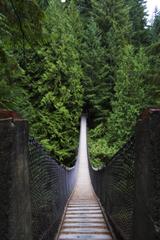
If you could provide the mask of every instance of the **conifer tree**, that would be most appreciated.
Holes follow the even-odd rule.
[[[155,105],[158,106],[160,105],[160,37],[160,12],[156,12],[153,24],[151,27],[150,31],[151,37],[152,40],[150,45],[147,49],[147,53],[149,60],[150,65],[150,69],[148,74],[146,74],[146,80],[147,78],[149,82],[150,80],[151,93],[150,93],[152,97],[154,106]]]
[[[48,37],[47,42],[38,51],[38,59],[35,54],[28,62],[26,70],[30,77],[25,87],[29,89],[31,93],[30,98],[33,105],[37,112],[36,117],[32,126],[34,135],[38,137],[39,141],[60,161],[66,164],[74,160],[75,150],[77,146],[78,133],[77,131],[78,121],[80,116],[83,103],[83,89],[81,84],[82,72],[79,59],[79,55],[77,49],[78,42],[75,36],[73,27],[71,24],[68,14],[69,10],[64,8],[58,0],[51,3],[46,12],[47,16],[45,26],[46,24],[45,33]]]
[[[151,103],[151,100],[149,94],[149,84],[144,77],[149,68],[148,59],[145,54],[143,49],[140,49],[136,55],[133,46],[129,45],[124,48],[123,53],[117,74],[116,84],[114,89],[115,91],[115,96],[112,102],[112,112],[111,112],[107,122],[107,134],[108,142],[109,146],[114,146],[117,151],[127,140],[130,135],[132,130],[135,125],[137,117],[141,111]]]
[[[132,44],[136,47],[141,47],[139,46],[144,45],[146,46],[149,42],[149,32],[147,28],[146,29],[147,21],[146,2],[145,0],[125,0],[126,3],[129,7],[129,15],[131,23],[132,28],[131,35],[131,40]]]
[[[26,118],[30,119],[30,116],[33,115],[33,109],[31,104],[30,104],[27,91],[23,87],[23,83],[27,78],[20,60],[22,58],[24,58],[25,47],[29,47],[32,43],[37,42],[36,37],[41,35],[41,27],[42,15],[43,15],[35,1],[23,2],[8,0],[0,0],[0,30],[1,34],[0,41],[0,71],[1,75],[0,86],[0,106],[3,108],[11,109],[19,112]],[[32,16],[32,11],[34,11],[34,15]]]
[[[86,18],[87,18],[91,15],[90,14],[92,8],[92,4],[91,1],[93,0],[77,0],[76,3],[77,6],[81,16],[82,16],[82,18],[85,22]]]
[[[133,45],[127,45],[123,48],[121,58],[118,65],[118,69],[116,73],[116,78],[115,85],[114,89],[115,93],[114,97],[111,102],[112,110],[109,115],[104,125],[101,124],[94,129],[90,131],[90,149],[91,157],[95,166],[98,166],[107,161],[108,157],[112,157],[126,142],[131,135],[135,125],[137,117],[142,110],[152,103],[152,100],[150,94],[150,84],[147,80],[145,76],[149,69],[148,59],[143,49],[140,49],[136,54]]]
[[[45,8],[46,10],[49,5],[50,0],[37,0],[37,2],[40,7],[45,10]]]
[[[119,58],[121,50],[125,45],[128,40],[130,32],[130,26],[128,13],[128,9],[125,5],[123,0],[115,1],[111,0],[102,1],[92,0],[92,15],[96,23],[99,30],[101,36],[100,40],[100,44],[103,49],[104,53],[101,60],[101,64],[103,65],[101,75],[101,81],[97,82],[97,91],[94,91],[96,95],[101,97],[101,111],[106,112],[106,109],[111,110],[110,102],[114,94],[114,90],[115,78],[117,69],[117,65]],[[107,114],[103,117],[106,118]]]
[[[84,31],[84,35],[82,39],[81,50],[81,60],[82,68],[84,73],[82,82],[84,89],[84,100],[85,104],[84,108],[89,114],[91,120],[92,118],[92,125],[95,121],[97,125],[99,122],[104,121],[105,117],[107,114],[107,107],[106,103],[109,101],[109,97],[106,91],[107,87],[105,82],[106,72],[107,70],[105,64],[105,49],[101,45],[101,34],[93,17],[91,17],[89,22],[86,26]],[[106,108],[102,108],[105,104]]]
[[[152,42],[155,42],[159,40],[160,34],[160,11],[157,10],[157,12],[155,12],[155,16],[153,24],[151,27]]]

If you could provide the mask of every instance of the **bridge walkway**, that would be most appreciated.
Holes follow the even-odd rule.
[[[89,174],[89,170],[87,152],[87,148],[86,125],[86,118],[82,116],[81,123],[80,141],[78,157],[79,163],[77,181],[74,191],[71,197],[67,206],[66,210],[60,229],[57,239],[60,240],[66,240],[81,239],[86,240],[90,239],[103,240],[103,239],[108,240],[112,240],[111,232],[110,232],[104,217],[100,206],[92,187],[90,178]]]

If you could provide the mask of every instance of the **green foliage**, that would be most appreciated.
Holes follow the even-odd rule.
[[[116,151],[115,146],[109,146],[108,144],[105,127],[103,124],[99,124],[96,128],[90,130],[89,133],[89,137],[88,141],[89,147],[90,161],[91,159],[92,165],[96,168],[100,168],[104,166],[109,160],[109,158],[113,156],[113,154]]]
[[[160,41],[158,40],[151,44],[151,45],[147,50],[147,52],[149,60],[150,68],[147,76],[146,77],[150,83],[151,87],[151,91],[150,94],[152,98],[153,105],[156,106],[160,106]]]
[[[46,26],[45,32],[51,36],[42,48],[38,50],[39,59],[34,56],[27,61],[26,72],[31,76],[27,82],[25,87],[30,88],[31,94],[30,98],[34,108],[38,110],[36,114],[36,119],[32,125],[32,130],[34,134],[45,147],[47,149],[51,152],[53,156],[61,162],[68,164],[75,158],[75,150],[77,146],[78,135],[77,128],[80,115],[83,103],[83,89],[81,84],[82,72],[80,64],[79,55],[76,48],[77,48],[78,42],[74,34],[74,32],[68,16],[68,10],[62,9],[58,2],[55,2],[50,4],[46,12],[47,16],[45,24]]]
[[[25,91],[21,85],[20,81],[25,80],[25,75],[24,71],[19,65],[13,56],[8,53],[2,46],[0,49],[0,74],[1,78],[0,83],[0,107],[2,108],[11,109],[20,113],[26,118],[30,119],[30,114],[33,114],[34,111],[31,104],[30,104],[28,95],[27,91]]]
[[[77,0],[76,3],[77,1],[77,6],[80,13],[82,17],[82,22],[83,20],[86,21],[86,20],[90,15],[92,8],[92,0]]]
[[[38,5],[43,9],[45,10],[49,5],[50,0],[37,0]]]
[[[160,13],[158,12],[155,13],[155,18],[153,23],[149,30],[150,30],[151,42],[149,46],[147,47],[146,51],[149,61],[149,70],[147,75],[146,76],[146,80],[147,78],[150,83],[150,90],[151,88],[150,94],[152,98],[152,105],[157,106],[159,106],[160,104],[160,38],[159,40],[160,32]]]
[[[126,141],[129,136],[132,129],[136,122],[137,117],[140,111],[147,107],[150,102],[150,99],[148,93],[148,89],[147,82],[145,82],[144,75],[149,70],[148,60],[142,48],[136,55],[132,46],[126,46],[122,53],[122,57],[117,74],[117,78],[115,86],[115,96],[112,102],[112,111],[108,119],[107,129],[108,133],[109,144],[112,145],[116,144],[118,148],[122,146]]]
[[[0,103],[1,107],[18,111],[21,115],[29,120],[32,135],[38,139],[44,146],[48,150],[61,162],[70,165],[75,157],[75,151],[77,147],[78,135],[78,123],[83,103],[83,89],[81,83],[82,73],[78,50],[78,39],[75,33],[75,22],[73,23],[73,16],[78,18],[78,13],[73,6],[66,9],[63,8],[59,1],[51,1],[45,12],[45,20],[43,17],[44,15],[35,1],[2,1],[2,9],[0,17],[0,28],[3,29],[3,33],[0,44],[0,71],[1,75],[0,86]],[[41,1],[41,7],[45,9],[47,4]],[[69,12],[72,18],[68,16]],[[43,30],[42,27],[42,20],[43,22]]]
[[[125,5],[123,0],[113,1],[108,0],[106,1],[102,1],[92,0],[92,14],[99,30],[101,36],[100,39],[101,48],[103,48],[103,54],[100,55],[100,59],[99,61],[101,65],[100,74],[100,80],[96,83],[98,90],[95,94],[98,92],[99,101],[100,101],[99,107],[96,112],[102,112],[101,116],[96,116],[101,121],[106,121],[108,114],[108,109],[110,112],[111,108],[110,103],[114,94],[114,87],[116,76],[117,67],[120,55],[121,50],[125,45],[130,33],[130,26],[128,14],[128,9]]]
[[[102,1],[92,0],[89,9],[89,15],[85,14],[84,33],[82,40],[81,53],[81,60],[84,73],[83,85],[85,94],[84,98],[85,100],[85,105],[84,107],[89,113],[92,124],[92,126],[96,126],[102,122],[105,122],[108,116],[108,112],[112,109],[110,103],[114,93],[115,76],[120,50],[125,44],[128,38],[130,31],[130,26],[128,14],[128,10],[122,0],[114,1]],[[83,18],[83,13],[81,13],[81,14]]]
[[[129,16],[131,24],[132,31],[130,36],[132,44],[137,48],[138,48],[142,45],[147,45],[149,42],[149,33],[147,27],[146,29],[147,21],[146,2],[145,0],[125,0],[125,1],[129,8]]]
[[[9,30],[10,36],[10,44],[12,44],[11,48],[19,46],[19,44],[24,44],[24,40],[25,41],[31,45],[36,44],[37,44],[41,34],[42,22],[43,18],[43,14],[39,7],[34,0],[28,1],[23,1],[5,0],[1,0],[0,5],[1,3],[0,16],[4,16],[0,19],[0,21],[4,23],[4,21],[7,22],[7,26]]]
[[[155,14],[155,18],[151,29],[152,40],[153,42],[157,42],[159,40],[160,34],[160,12],[158,12]]]
[[[98,137],[97,128],[94,129],[94,133],[91,134],[93,141],[95,141],[97,145],[93,144],[90,146],[91,152],[95,159],[99,158],[102,161],[107,161],[107,157],[113,156],[123,145],[127,140],[129,138],[136,123],[137,117],[142,110],[150,104],[151,100],[149,94],[149,86],[148,82],[146,82],[144,77],[146,72],[149,70],[148,58],[146,56],[143,49],[140,49],[138,53],[135,53],[133,46],[129,45],[124,48],[122,52],[122,56],[117,73],[116,81],[114,89],[115,93],[114,98],[111,103],[112,109],[107,120],[107,124],[105,127],[105,132],[103,133],[104,126],[101,126],[99,132],[101,132]],[[97,142],[100,142],[99,147]]]
[[[25,50],[25,42],[29,43],[35,41],[40,34],[42,15],[35,1],[29,1],[25,2],[8,0],[9,1],[0,0],[0,30],[1,34],[0,41],[0,72],[1,76],[0,83],[0,102],[1,108],[5,108],[14,110],[19,112],[25,117],[30,118],[34,111],[30,102],[29,101],[28,93],[23,87],[23,81],[26,81],[27,77],[19,59],[19,58]]]
[[[90,22],[86,25],[86,28],[84,32],[85,33],[82,40],[81,55],[81,61],[84,73],[83,79],[82,82],[84,89],[84,100],[85,104],[84,108],[89,112],[90,116],[90,118],[93,118],[93,122],[98,122],[102,121],[102,120],[107,113],[107,109],[103,107],[109,99],[109,96],[108,87],[105,80],[106,78],[107,67],[105,65],[105,50],[101,45],[101,34],[95,21],[93,18],[90,18]]]

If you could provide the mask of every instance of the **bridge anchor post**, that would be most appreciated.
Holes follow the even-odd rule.
[[[29,183],[28,158],[28,129],[27,122],[21,119],[14,119],[13,113],[11,112],[0,111],[0,224],[0,229],[1,239],[18,240],[32,240],[31,221],[31,205]]]
[[[159,184],[160,164],[160,109],[147,109],[141,116],[139,121],[137,125],[136,134],[136,150],[135,173],[135,180],[136,178],[135,187],[135,203],[134,226],[134,240],[152,240],[157,238],[155,237],[160,235],[160,229],[157,224],[156,219],[159,219],[160,211],[159,205],[160,203],[160,188]]]

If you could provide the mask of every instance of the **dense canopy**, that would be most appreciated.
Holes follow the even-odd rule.
[[[29,121],[31,134],[62,163],[70,165],[74,160],[78,143],[79,118],[83,112],[88,113],[89,127],[89,146],[91,158],[96,166],[104,162],[118,150],[126,141],[132,132],[138,115],[145,107],[160,104],[160,13],[155,13],[155,19],[152,26],[147,26],[145,0],[68,0],[63,3],[59,0],[32,0],[28,1],[14,0],[0,0],[0,107],[16,111]]]

